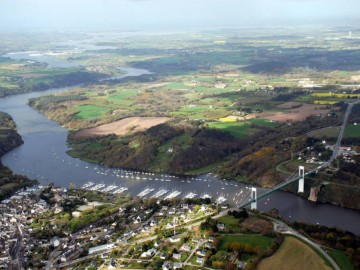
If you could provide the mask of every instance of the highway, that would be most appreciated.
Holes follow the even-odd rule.
[[[337,141],[334,149],[333,154],[328,163],[331,163],[336,157],[338,155],[338,151],[341,144],[346,126],[347,122],[348,122],[348,118],[351,113],[353,106],[354,105],[360,102],[360,100],[357,100],[357,101],[350,103],[349,103],[346,111],[344,117],[343,122],[340,128]]]

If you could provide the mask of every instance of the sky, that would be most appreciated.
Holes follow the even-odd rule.
[[[354,22],[360,20],[360,0],[0,0],[0,29],[5,30],[94,30],[182,30],[218,27],[242,27],[280,25],[313,24],[341,24]]]

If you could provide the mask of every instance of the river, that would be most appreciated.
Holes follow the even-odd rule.
[[[9,113],[17,124],[18,131],[24,140],[24,144],[11,151],[2,157],[2,162],[16,173],[27,176],[32,179],[38,179],[40,183],[45,184],[52,182],[60,186],[68,187],[73,182],[78,188],[90,181],[96,184],[114,185],[127,188],[127,192],[136,195],[147,188],[152,190],[144,197],[148,197],[163,189],[168,191],[160,197],[165,197],[173,191],[182,192],[177,197],[184,197],[190,193],[194,193],[198,197],[206,194],[211,195],[214,199],[223,196],[231,206],[243,203],[250,191],[250,186],[231,181],[226,181],[218,179],[211,174],[206,174],[195,177],[184,177],[166,174],[151,174],[104,167],[86,162],[66,155],[69,148],[67,144],[67,129],[31,108],[28,104],[28,99],[73,89],[71,87],[22,94],[0,99],[0,110]],[[289,193],[279,191],[258,202],[258,209],[263,211],[277,207],[284,218],[304,222],[316,223],[330,227],[334,226],[360,234],[360,212],[328,204],[313,203]],[[126,74],[117,78],[124,78],[130,76],[138,76],[150,73],[145,70],[130,68],[122,68]],[[63,67],[68,65],[61,59],[49,60],[49,55],[44,59],[36,53],[36,60],[45,60],[54,67]],[[33,60],[29,54],[21,57]],[[265,189],[258,188],[258,193]]]

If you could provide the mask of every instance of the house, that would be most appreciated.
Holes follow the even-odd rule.
[[[218,223],[217,226],[218,229],[221,230],[225,230],[225,225],[221,223]]]
[[[113,269],[111,268],[115,268],[116,264],[116,263],[114,259],[111,259],[109,265],[110,266],[107,268]]]
[[[208,242],[213,243],[215,239],[214,237],[210,236],[208,240]]]
[[[168,262],[164,262],[162,266],[162,269],[165,270],[170,270],[172,267],[170,263]]]
[[[157,221],[156,220],[152,220],[150,223],[150,226],[153,227],[157,225]]]
[[[55,248],[59,246],[60,244],[60,238],[56,236],[52,238],[50,243],[52,243],[50,244],[54,246],[52,247],[56,247]]]
[[[237,268],[241,269],[245,269],[246,266],[246,262],[242,261],[238,261],[236,265]]]
[[[204,262],[204,258],[200,257],[197,257],[196,262],[196,263],[203,264]]]
[[[202,257],[205,257],[206,255],[206,251],[202,249],[200,250],[199,250],[195,253],[198,255]]]
[[[191,251],[191,247],[188,245],[184,245],[180,248],[182,251],[189,252]]]
[[[160,256],[160,259],[165,260],[167,257],[168,256],[164,253],[163,252]]]
[[[199,243],[201,240],[198,238],[193,238],[192,241],[194,243]]]
[[[137,218],[133,218],[134,222],[134,224],[142,223],[140,222],[142,221],[140,216],[135,217]]]
[[[174,227],[174,224],[171,222],[169,222],[168,224],[167,222],[166,229],[170,229]]]
[[[77,211],[73,211],[72,214],[73,217],[76,218],[80,217],[81,216],[81,212]]]
[[[159,240],[155,242],[154,245],[155,247],[159,247],[163,242],[162,240]]]
[[[205,244],[205,248],[211,249],[212,247],[212,243],[210,242],[206,242]]]
[[[181,254],[175,253],[174,252],[172,257],[177,260],[179,260],[181,258]]]
[[[179,242],[181,239],[179,236],[175,235],[175,236],[170,237],[170,242],[173,243]]]
[[[149,258],[155,255],[156,251],[157,250],[153,248],[151,249],[147,250],[149,251],[144,252],[141,254],[141,258]]]

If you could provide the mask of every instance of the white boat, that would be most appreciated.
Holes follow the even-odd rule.
[[[89,189],[95,191],[96,191],[106,186],[104,185],[106,184],[98,184],[93,187]]]
[[[200,197],[203,199],[211,199],[212,197],[212,196],[206,193],[205,193]]]
[[[107,187],[102,190],[102,192],[109,192],[119,187],[115,185],[111,185]]]
[[[154,188],[147,188],[145,189],[136,196],[143,197],[147,195],[155,190]]]
[[[163,188],[161,189],[151,196],[151,197],[158,198],[162,196],[168,192],[168,190]]]
[[[172,191],[169,195],[164,198],[166,199],[171,199],[176,197],[180,195],[182,193],[180,191],[174,190],[176,191]]]
[[[227,200],[224,196],[220,195],[216,200],[215,202],[216,204],[220,204],[226,201]]]
[[[114,194],[119,194],[129,189],[125,187],[121,187],[112,192]]]
[[[94,185],[94,183],[90,181],[86,183],[81,187],[84,189],[86,189],[93,185]]]
[[[193,199],[197,194],[192,192],[190,192],[184,197],[188,199]]]

